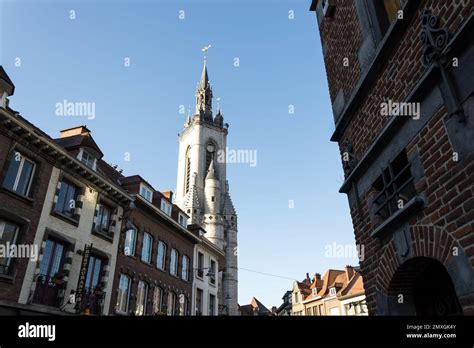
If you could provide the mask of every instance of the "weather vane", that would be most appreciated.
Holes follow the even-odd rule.
[[[204,47],[205,48],[202,48],[203,53],[204,51],[204,60],[206,63],[207,59],[207,50],[208,52],[209,48],[211,48],[211,47],[210,43],[209,45]]]

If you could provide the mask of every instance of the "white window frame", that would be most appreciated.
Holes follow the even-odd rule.
[[[23,195],[23,194],[17,192],[18,185],[24,165],[25,160],[29,162],[33,165],[32,171],[30,176],[26,191],[24,196],[28,196],[30,192],[31,186],[35,172],[36,168],[36,163],[28,157],[24,156],[21,152],[15,151],[13,156],[12,161],[16,161],[15,157],[16,158],[19,154],[21,158],[20,162],[16,176],[13,186],[11,190],[21,195]]]
[[[94,156],[89,152],[81,148],[81,154],[80,159],[81,163],[94,170],[96,170],[96,157]],[[89,158],[85,159],[86,155]],[[92,161],[92,163],[89,162]]]
[[[171,275],[176,276],[178,275],[178,271],[179,255],[178,251],[176,249],[172,248],[170,254],[170,270],[169,270]],[[175,262],[173,264],[173,254],[174,252],[176,256],[175,258]]]
[[[160,210],[164,212],[166,215],[171,216],[172,207],[170,203],[163,198],[161,200]]]
[[[120,290],[120,281],[123,275],[128,281],[128,286],[127,291],[126,302],[125,311],[122,311],[120,308],[116,308],[117,313],[128,314],[130,303],[130,296],[132,281],[131,277],[126,274],[122,273],[120,273],[119,281],[119,285],[118,287]]]
[[[153,237],[150,233],[144,232],[142,243],[142,251],[140,257],[141,261],[145,262],[146,263],[151,263],[153,246]],[[149,244],[147,252],[148,252],[148,259],[144,259],[144,254],[145,248],[144,250],[145,244],[145,238],[149,238]]]
[[[331,296],[335,296],[336,294],[336,289],[333,287],[329,289],[329,295]]]
[[[135,256],[136,251],[137,237],[137,229],[134,227],[126,231],[125,240],[124,250],[124,254],[127,256]],[[134,231],[133,248],[133,252],[130,251],[130,249],[127,253],[127,238],[129,231]]]
[[[139,195],[151,203],[153,198],[153,190],[148,186],[143,183],[140,183],[140,188]],[[148,196],[149,194],[149,198]],[[143,192],[145,193],[142,193]]]
[[[190,259],[187,255],[183,255],[182,257],[181,274],[181,279],[185,281],[188,281],[189,279],[189,263]],[[185,261],[186,259],[186,263]],[[186,264],[186,268],[185,266]]]
[[[212,263],[214,262],[215,269],[213,270],[214,272],[214,277],[209,276],[209,284],[211,284],[211,286],[216,286],[217,280],[217,261],[215,260],[211,257],[209,257],[209,272],[212,271]],[[211,281],[214,280],[213,282]]]
[[[179,213],[178,216],[178,220],[179,224],[185,228],[187,228],[187,218],[183,215],[185,214]]]
[[[166,260],[167,244],[160,240],[158,240],[157,247],[157,252],[156,267],[161,270],[164,271],[166,270]],[[164,248],[162,262],[163,260],[163,267],[160,267],[158,261],[160,245],[163,245]]]

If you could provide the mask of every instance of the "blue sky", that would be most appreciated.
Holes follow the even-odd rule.
[[[346,196],[337,192],[344,179],[336,144],[329,141],[334,127],[315,14],[309,11],[310,0],[174,1],[20,1],[0,0],[0,61],[17,87],[10,106],[52,136],[57,137],[60,129],[85,124],[92,130],[94,138],[105,154],[105,160],[119,165],[126,175],[140,174],[161,191],[176,187],[178,143],[177,138],[186,116],[178,112],[181,104],[194,110],[194,94],[203,64],[201,47],[212,44],[208,57],[208,70],[215,97],[220,97],[225,121],[230,124],[228,142],[230,149],[257,149],[257,167],[246,164],[228,164],[228,177],[232,197],[239,216],[239,267],[289,278],[273,277],[241,269],[239,273],[239,303],[246,304],[254,295],[267,306],[279,305],[284,292],[292,286],[292,279],[303,279],[307,271],[311,274],[358,263],[355,257],[330,258],[325,256],[325,246],[334,244],[355,244]],[[64,100],[94,102],[96,106],[96,119],[90,120],[85,117],[60,117],[55,115],[55,104]],[[131,162],[124,161],[124,152],[130,152]],[[125,57],[130,57],[130,67],[123,66]],[[76,19],[70,20],[70,10],[74,10]],[[289,105],[294,105],[294,114],[289,113]],[[234,66],[235,58],[239,59],[239,67]],[[289,207],[289,200],[294,201],[294,208]],[[185,18],[178,18],[183,9]],[[293,10],[294,20],[288,17]]]

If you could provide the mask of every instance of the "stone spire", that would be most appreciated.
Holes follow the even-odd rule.
[[[202,71],[201,78],[196,91],[196,114],[198,115],[203,119],[208,121],[212,121],[212,89],[209,80],[207,69],[206,62],[204,62],[203,70]]]

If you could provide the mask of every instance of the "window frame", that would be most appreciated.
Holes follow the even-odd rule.
[[[89,152],[83,149],[81,149],[82,151],[81,155],[80,162],[89,168],[95,170],[96,168],[96,157],[94,156]],[[86,160],[85,157],[88,157]],[[92,161],[92,163],[89,162]]]
[[[153,246],[153,237],[150,233],[144,232],[142,242],[142,248],[140,257],[141,261],[147,263],[147,264],[151,264],[152,260]],[[145,240],[146,238],[149,242],[148,243],[148,248],[147,252],[148,254],[148,258],[146,261],[144,258],[145,244]]]
[[[126,279],[127,279],[127,287],[126,302],[125,311],[123,311],[119,308],[118,307],[119,303],[118,302],[120,298],[119,293],[117,293],[117,302],[115,308],[116,312],[122,314],[128,314],[130,305],[130,298],[132,281],[131,277],[129,275],[122,273],[120,273],[119,279],[119,283],[117,288],[117,292],[122,291],[121,287],[120,289],[122,277]]]
[[[32,183],[34,179],[37,167],[37,163],[29,157],[24,155],[19,151],[13,151],[10,160],[6,169],[4,177],[3,176],[2,186],[7,189],[21,196],[26,197],[30,197]],[[20,193],[22,192],[17,191],[19,182],[23,172],[25,162],[28,162],[32,164],[31,172],[28,179],[28,183],[26,187],[25,193]],[[5,182],[12,162],[17,162],[16,157],[18,155],[21,157],[12,187],[5,186]]]
[[[158,240],[157,245],[157,249],[156,266],[159,270],[166,271],[166,265],[167,245],[164,241],[160,240]],[[163,267],[160,267],[158,262],[159,258],[160,249],[160,245],[164,246],[163,247],[163,254],[162,259]]]
[[[142,182],[141,181],[139,191],[139,195],[147,201],[151,203],[152,203],[153,197],[153,190],[147,185]],[[145,194],[149,193],[149,197],[148,199],[147,195],[142,194],[142,190],[143,192],[144,190]]]
[[[17,245],[17,242],[19,238],[19,235],[21,227],[17,224],[11,222],[2,218],[0,218],[0,238],[2,237],[5,232],[5,228],[7,224],[12,225],[14,228],[13,238],[9,241],[5,241],[10,243],[10,245]],[[4,271],[0,271],[0,275],[9,275],[11,270],[10,268],[12,263],[12,258],[10,257],[6,257],[4,258],[6,261],[4,265],[0,265],[0,270],[4,269],[2,270]]]
[[[137,299],[135,305],[134,315],[137,316],[145,316],[147,312],[147,303],[149,288],[149,284],[143,280],[139,280],[138,282],[137,289],[137,293],[136,297]],[[138,298],[142,296],[139,295],[142,293],[143,297],[142,299]],[[140,306],[143,307],[140,312]],[[144,285],[141,288],[140,285]],[[139,290],[142,289],[144,290]]]
[[[187,228],[187,220],[188,220],[180,211],[178,214],[178,223],[185,228]],[[181,222],[182,219],[184,223]]]
[[[137,238],[138,231],[136,227],[135,227],[128,229],[125,234],[124,247],[123,251],[125,256],[135,257],[136,256],[136,252]],[[133,246],[133,252],[130,252],[130,249],[127,253],[127,244],[128,234],[130,231],[134,231]]]
[[[167,199],[162,198],[161,201],[160,206],[160,210],[166,214],[166,215],[171,216],[172,212],[172,207],[171,203],[166,200]]]
[[[170,262],[169,273],[174,276],[178,276],[179,257],[179,253],[177,249],[173,248],[172,248],[170,252]],[[174,257],[175,262],[173,264],[173,255],[175,255],[175,259]],[[174,269],[174,273],[173,271]]]
[[[181,279],[185,281],[189,281],[189,264],[190,258],[186,255],[182,255],[181,272]]]
[[[197,263],[196,268],[197,272],[196,276],[201,279],[203,279],[204,275],[204,255],[202,252],[198,251],[197,256]]]
[[[209,259],[209,270],[215,275],[213,276],[209,276],[209,283],[214,286],[216,285],[217,269],[217,262],[211,256]]]
[[[58,181],[62,184],[57,194],[57,200],[54,205],[53,210],[54,213],[76,221],[78,220],[74,218],[75,214],[75,211],[78,198],[81,194],[82,190],[82,187],[78,185],[73,181],[65,177],[63,177]],[[67,202],[68,193],[71,187],[75,189],[73,199],[75,203],[75,207],[71,209],[69,213],[63,209],[67,205],[65,204],[70,204],[71,199]],[[58,210],[58,204],[60,199],[60,195],[63,189],[64,185],[68,186],[64,199],[61,210]]]
[[[110,229],[112,221],[112,217],[116,208],[111,206],[103,201],[104,200],[100,200],[98,204],[99,205],[99,209],[96,218],[96,222],[94,227],[94,231],[100,233],[110,234]],[[101,208],[102,210],[107,209],[109,212],[107,227],[105,229],[103,228],[104,214],[100,215]],[[98,220],[100,216],[100,223]]]

